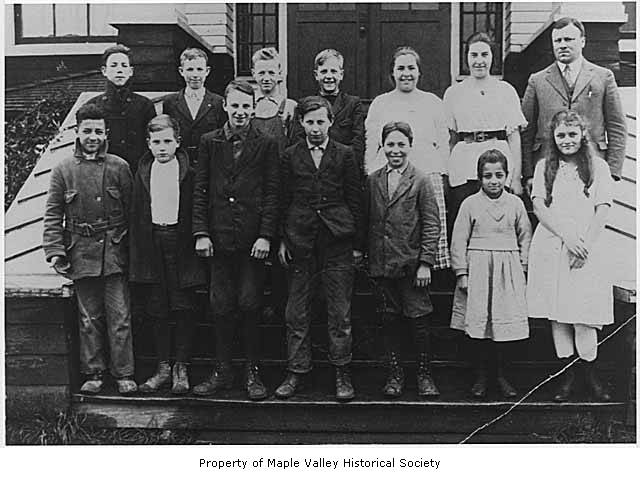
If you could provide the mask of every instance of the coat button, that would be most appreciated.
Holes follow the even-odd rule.
[[[105,240],[101,239],[98,241],[100,244],[104,243],[104,241]]]
[[[235,203],[235,198],[233,197],[229,197],[229,202],[233,203],[234,201]]]
[[[97,202],[101,202],[101,197],[99,196],[97,196],[96,199]]]

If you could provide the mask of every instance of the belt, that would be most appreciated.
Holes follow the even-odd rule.
[[[477,142],[482,142],[487,141],[491,139],[506,140],[507,136],[505,130],[497,130],[495,131],[466,132],[459,132],[458,134],[464,141],[468,143]]]
[[[158,230],[168,230],[177,229],[178,225],[178,223],[168,224],[165,223],[161,224],[156,223],[152,223],[152,228]]]
[[[112,218],[105,220],[93,222],[94,223],[68,221],[65,225],[65,230],[69,231],[69,232],[78,234],[85,237],[90,237],[113,228],[126,225],[125,217],[119,216],[121,217]]]

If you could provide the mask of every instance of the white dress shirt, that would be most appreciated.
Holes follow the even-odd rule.
[[[151,209],[152,223],[162,225],[170,225],[178,223],[179,195],[179,164],[176,158],[165,163],[161,163],[157,161],[153,161],[151,168],[150,183]]]
[[[184,93],[185,99],[190,112],[193,119],[195,119],[205,95],[205,88],[201,88],[197,90],[195,90],[187,86]]]
[[[307,137],[307,145],[310,152],[312,158],[317,169],[319,168],[321,160],[323,155],[326,150],[328,144],[329,138],[327,137],[323,143],[319,145],[315,145],[309,142]]]

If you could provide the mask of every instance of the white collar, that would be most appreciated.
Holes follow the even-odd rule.
[[[583,58],[584,57],[580,56],[573,62],[568,64],[557,61],[558,66],[560,70],[560,72],[564,74],[565,69],[569,66],[571,67],[571,71],[572,71],[574,75],[580,71],[582,67],[583,62]]]
[[[311,150],[317,147],[318,147],[323,151],[325,151],[327,147],[329,141],[329,137],[327,137],[324,142],[319,145],[315,145],[309,142],[308,138],[306,138],[306,141],[308,149]]]
[[[200,99],[204,98],[205,92],[205,88],[202,88],[195,90],[187,86],[186,88],[185,86],[184,94],[185,98],[189,98],[190,99],[192,98],[200,100]]]
[[[403,175],[407,169],[409,164],[408,160],[402,168],[393,168],[387,164],[386,167],[386,172],[389,173],[392,171],[394,171],[401,175]]]

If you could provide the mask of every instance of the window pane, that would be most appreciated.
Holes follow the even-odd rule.
[[[329,10],[348,11],[352,11],[356,9],[356,5],[353,3],[330,3],[328,4],[328,8]]]
[[[277,43],[276,19],[276,17],[270,16],[265,18],[265,42],[270,43]]]
[[[256,14],[257,13],[263,13],[264,8],[264,4],[260,3],[254,3],[252,4],[251,5],[252,13]]]
[[[409,3],[382,3],[381,5],[381,9],[384,10],[409,10]]]
[[[440,4],[435,2],[422,2],[418,3],[411,3],[411,10],[438,10]]]
[[[267,3],[265,4],[264,5],[264,10],[266,14],[275,14],[277,5],[276,3]]]
[[[45,5],[23,4],[22,7],[22,33],[23,37],[42,37],[53,36],[53,10],[52,5]]]
[[[327,8],[328,4],[324,3],[301,3],[296,7],[300,11],[322,11],[327,10]]]
[[[111,12],[113,11],[114,5],[110,4],[89,4],[90,20],[90,35],[95,36],[115,36],[118,34],[118,30],[107,23],[107,19],[111,17]]]
[[[62,36],[73,35],[86,36],[88,31],[87,26],[87,5],[77,4],[57,4],[55,9],[56,25],[56,36]]]
[[[258,16],[253,18],[253,42],[259,43],[263,42],[263,16]]]

